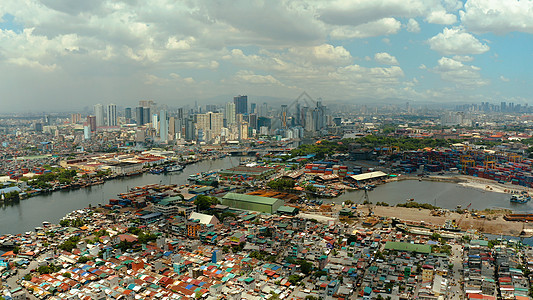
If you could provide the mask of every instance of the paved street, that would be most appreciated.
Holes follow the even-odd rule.
[[[449,293],[448,299],[463,299],[459,295],[463,294],[461,288],[462,276],[462,264],[463,262],[462,257],[461,246],[456,244],[452,246],[452,251],[451,262],[453,265],[453,275],[451,278]]]

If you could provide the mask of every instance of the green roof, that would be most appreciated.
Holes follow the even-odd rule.
[[[395,250],[400,251],[415,252],[428,254],[431,253],[431,246],[429,245],[417,244],[413,244],[405,242],[392,242],[388,241],[390,242],[386,242],[385,247],[386,250]]]
[[[293,214],[291,213],[296,213],[298,209],[294,207],[288,206],[280,206],[277,210],[278,213],[288,213]]]
[[[227,200],[236,200],[244,202],[258,203],[261,204],[272,205],[281,200],[274,198],[257,196],[253,195],[240,194],[236,193],[227,193],[226,195],[222,197],[222,199]]]

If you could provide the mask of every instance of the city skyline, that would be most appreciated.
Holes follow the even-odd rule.
[[[249,102],[259,104],[268,100],[293,99],[305,90],[315,98],[323,98],[325,103],[338,100],[353,103],[377,99],[396,99],[400,102],[499,102],[530,103],[531,57],[533,25],[533,2],[476,0],[460,1],[315,1],[232,2],[225,5],[209,1],[174,4],[166,3],[134,4],[112,1],[93,1],[81,4],[28,1],[24,3],[8,0],[0,3],[0,40],[3,46],[0,50],[0,89],[4,112],[56,110],[61,111],[74,111],[100,103],[115,103],[119,107],[128,107],[140,100],[151,99],[161,104],[180,107],[193,101],[227,103],[236,95],[249,95]]]

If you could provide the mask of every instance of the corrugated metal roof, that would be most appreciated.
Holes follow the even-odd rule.
[[[265,197],[250,195],[234,193],[227,193],[223,198],[223,199],[228,200],[235,200],[247,202],[263,204],[272,205],[276,203],[280,199]]]
[[[382,177],[387,176],[387,174],[381,171],[374,171],[376,172],[363,173],[365,174],[352,175],[351,178],[358,181],[365,180]]]

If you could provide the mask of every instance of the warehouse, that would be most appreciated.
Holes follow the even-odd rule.
[[[364,182],[372,180],[382,179],[388,176],[389,175],[385,173],[380,171],[374,171],[376,172],[372,172],[355,175],[349,177],[358,183]]]
[[[277,211],[278,208],[283,205],[284,201],[279,199],[266,197],[256,196],[243,194],[233,193],[227,193],[222,199],[222,204],[235,208],[254,211],[262,212],[271,214]]]

